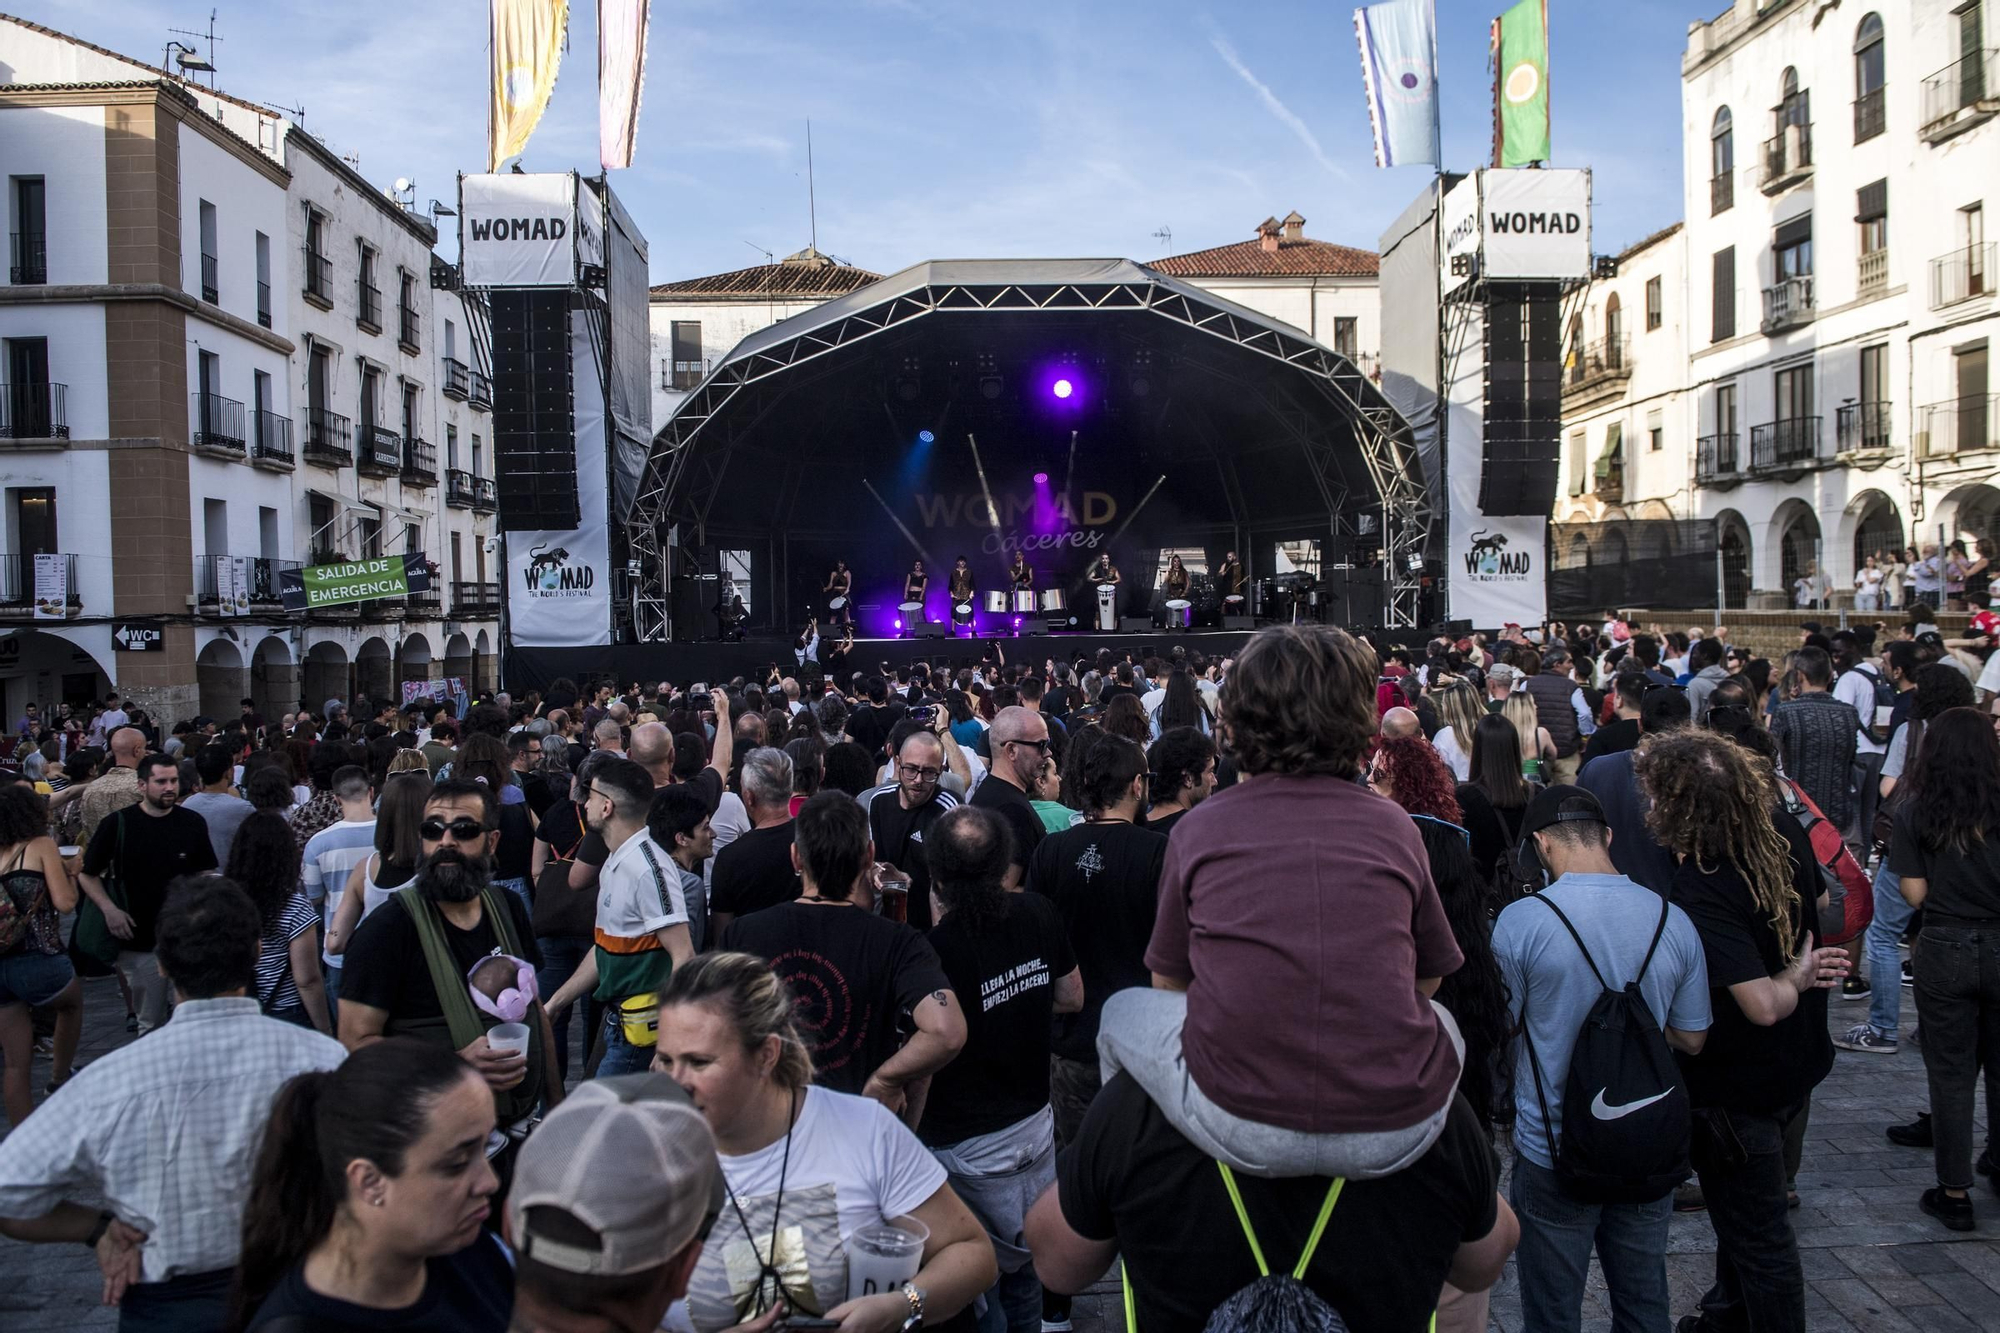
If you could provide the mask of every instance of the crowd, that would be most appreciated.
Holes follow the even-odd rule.
[[[824,675],[816,662],[730,682],[570,682],[470,706],[329,700],[315,711],[155,725],[111,698],[75,717],[20,719],[0,796],[0,1048],[9,1134],[0,1143],[0,1235],[93,1248],[122,1328],[535,1330],[1068,1329],[1071,1299],[1120,1263],[1128,1326],[1149,1333],[1244,1328],[1485,1329],[1488,1290],[1516,1253],[1527,1328],[1577,1329],[1594,1251],[1619,1328],[1804,1329],[1806,1285],[1791,1221],[1812,1096],[1842,1050],[1897,1050],[1902,988],[1914,987],[1931,1110],[1890,1137],[1933,1147],[1937,1182],[1915,1202],[1947,1228],[1973,1228],[1975,1170],[2000,1187],[1993,1134],[1975,1163],[1975,1080],[2000,1117],[2000,734],[1974,703],[2000,694],[2000,618],[1951,643],[1919,616],[1895,637],[1808,625],[1780,662],[1733,647],[1723,632],[1639,630],[1606,620],[1403,647],[1313,625],[1262,630],[1240,652]],[[1673,1209],[1704,1209],[1717,1237],[1714,1282],[1695,1310],[1670,1310],[1666,1228]],[[83,983],[120,987],[132,1040],[78,1067]],[[1826,1007],[1836,994],[1868,1014],[1830,1041]],[[30,1070],[45,1043],[51,1079],[39,1103]]]

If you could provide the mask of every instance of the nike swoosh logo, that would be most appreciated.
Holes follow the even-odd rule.
[[[1651,1097],[1620,1105],[1609,1105],[1605,1098],[1605,1089],[1601,1089],[1592,1102],[1590,1109],[1593,1116],[1599,1120],[1608,1121],[1622,1118],[1662,1100],[1675,1090],[1671,1088]]]

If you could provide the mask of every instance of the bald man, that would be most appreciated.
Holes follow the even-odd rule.
[[[619,724],[607,716],[597,724],[592,733],[593,749],[607,751],[623,756],[624,751],[624,733]]]
[[[107,742],[112,766],[90,783],[82,798],[79,845],[87,846],[99,822],[112,813],[139,803],[141,795],[136,768],[148,749],[143,733],[131,726],[113,730]]]
[[[1013,859],[1005,882],[1008,889],[1017,889],[1023,880],[1030,857],[1046,833],[1029,795],[1051,749],[1047,721],[1037,712],[1016,705],[998,711],[988,736],[992,758],[988,776],[975,790],[969,805],[990,810],[1007,822],[1014,834]]]
[[[1394,739],[1419,735],[1421,727],[1417,714],[1411,709],[1401,706],[1389,709],[1381,718],[1380,731],[1383,739]]]

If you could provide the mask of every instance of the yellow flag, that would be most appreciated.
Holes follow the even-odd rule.
[[[567,20],[568,0],[492,0],[491,21],[492,86],[489,120],[489,171],[498,171],[504,161],[523,152],[550,99],[558,74]]]

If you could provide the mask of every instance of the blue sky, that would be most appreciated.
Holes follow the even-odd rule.
[[[821,249],[885,273],[929,257],[1073,255],[1151,258],[1249,238],[1258,220],[1298,209],[1315,237],[1368,247],[1424,184],[1428,168],[1374,169],[1348,3],[1046,0],[654,0],[648,77],[635,165],[612,181],[648,236],[656,281],[744,267],[808,243],[805,125],[812,120]],[[378,182],[413,176],[420,198],[452,201],[456,171],[484,167],[487,7],[480,0],[218,0],[220,87],[245,99],[305,108],[305,125]],[[1555,164],[1595,168],[1596,249],[1613,252],[1680,217],[1679,64],[1688,22],[1723,10],[1727,0],[1550,0]],[[1454,170],[1476,165],[1491,148],[1486,25],[1506,0],[1439,0],[1445,154]],[[553,103],[524,156],[528,170],[596,169],[594,1],[573,0],[569,50]],[[24,16],[157,63],[171,27],[205,27],[207,5],[137,0],[15,0]],[[1171,228],[1171,251],[1152,233]]]

